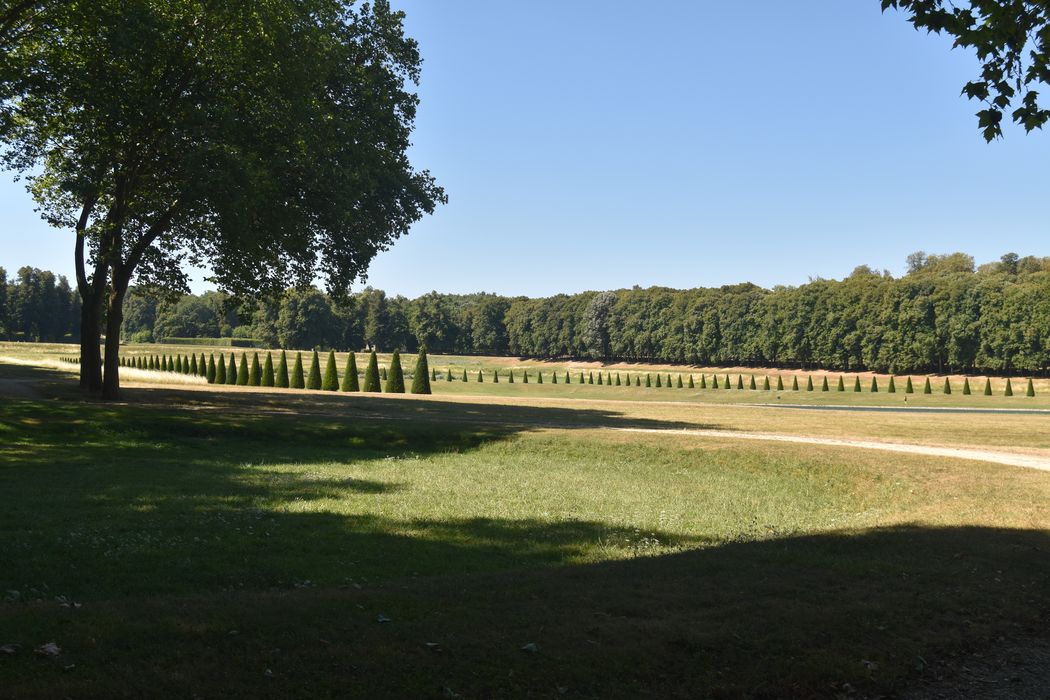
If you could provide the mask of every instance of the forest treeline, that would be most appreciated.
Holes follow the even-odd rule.
[[[535,298],[431,293],[412,299],[369,288],[340,302],[315,289],[288,290],[279,300],[237,304],[218,291],[161,300],[140,288],[131,290],[125,304],[124,337],[129,342],[161,341],[168,338],[215,337],[253,338],[267,347],[402,350],[414,351],[423,343],[431,352],[704,364],[822,368],[848,371],[1045,373],[1050,367],[1050,258],[1020,257],[1011,253],[978,268],[967,254],[929,255],[917,253],[908,258],[908,273],[898,278],[861,266],[843,280],[816,279],[800,286],[765,289],[752,284],[682,290],[656,287]],[[30,339],[53,339],[58,318],[27,323],[25,299],[51,299],[72,310],[77,302],[64,279],[25,267],[6,289],[6,317],[0,320],[0,328]],[[57,292],[21,292],[27,280]]]

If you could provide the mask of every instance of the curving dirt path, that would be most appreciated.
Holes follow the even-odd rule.
[[[736,439],[846,447],[887,451],[917,455],[924,455],[974,460],[1046,471],[1050,471],[1050,457],[984,450],[927,446],[913,444],[775,434],[697,429],[672,430],[643,428],[609,428],[615,430],[630,432],[691,435],[724,439]]]

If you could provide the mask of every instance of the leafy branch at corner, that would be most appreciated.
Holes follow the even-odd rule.
[[[184,264],[207,265],[220,288],[245,297],[310,283],[319,275],[335,295],[344,294],[376,255],[446,197],[427,171],[415,171],[407,157],[418,99],[410,87],[418,82],[421,60],[416,42],[404,35],[401,13],[392,11],[386,0],[360,4],[344,0],[77,0],[25,3],[0,0],[0,136],[5,166],[25,174],[42,214],[52,225],[70,231],[82,308],[81,385],[114,398],[119,392],[118,348],[124,298],[131,282],[176,291],[186,289]],[[106,334],[104,376],[99,348],[103,318]]]
[[[910,13],[909,20],[915,28],[955,37],[954,46],[974,50],[982,66],[981,75],[963,87],[962,94],[985,104],[977,114],[979,127],[987,142],[1001,136],[1004,114],[1009,111],[1010,118],[1029,133],[1050,121],[1050,110],[1041,107],[1036,86],[1041,83],[1050,86],[1050,3],[1045,0],[972,0],[965,4],[946,0],[881,0],[883,11],[892,8]]]

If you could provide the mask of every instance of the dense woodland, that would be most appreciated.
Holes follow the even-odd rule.
[[[339,302],[315,289],[289,290],[279,300],[240,304],[219,292],[164,298],[134,287],[125,302],[124,340],[128,342],[159,341],[170,338],[251,338],[268,347],[403,350],[413,351],[423,344],[432,352],[732,365],[763,365],[900,372],[967,372],[1044,373],[1050,370],[1050,259],[1006,255],[999,261],[976,267],[972,258],[963,254],[936,256],[910,255],[907,274],[898,278],[860,266],[845,280],[816,279],[800,286],[765,289],[752,284],[682,290],[654,287],[529,299],[488,294],[455,295],[433,292],[412,300],[370,288]],[[12,281],[0,285],[0,333],[20,339],[53,340],[76,335],[77,297],[63,277],[24,267]]]

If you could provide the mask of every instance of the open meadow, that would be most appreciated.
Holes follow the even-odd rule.
[[[84,399],[76,389],[75,366],[58,361],[76,348],[5,344],[0,354],[0,646],[0,697],[224,696],[519,697],[693,696],[697,687],[723,697],[876,695],[915,687],[977,653],[988,654],[1003,643],[1038,643],[1050,618],[1050,415],[1038,412],[920,412],[777,408],[757,392],[550,384],[435,380],[433,396],[344,393],[212,385],[155,372],[128,373],[122,402]],[[916,406],[1044,407],[1045,393],[1033,397],[911,395]],[[431,366],[506,371],[547,366],[496,358],[431,358]],[[994,458],[966,459],[856,447],[848,440],[991,453]],[[758,434],[830,439],[843,444],[805,444],[749,438]],[[993,455],[1022,456],[1045,469],[997,464]],[[59,654],[34,653],[52,641]]]

